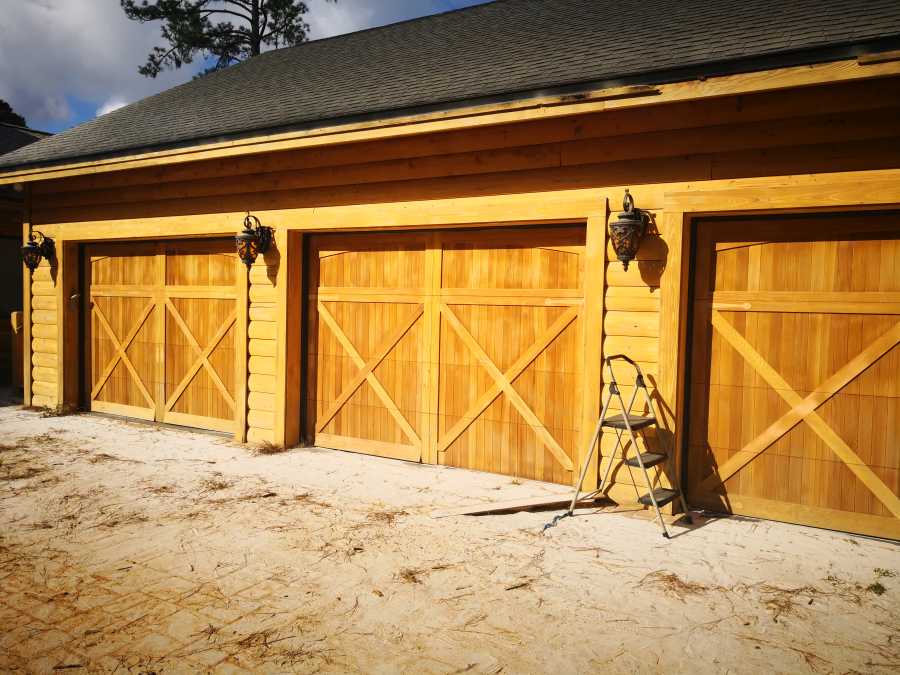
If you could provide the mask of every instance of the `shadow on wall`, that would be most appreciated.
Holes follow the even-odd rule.
[[[273,241],[272,245],[262,256],[264,262],[266,266],[266,274],[272,286],[276,286],[276,278],[280,263],[281,254],[277,246]]]
[[[682,475],[686,497],[690,505],[730,514],[732,508],[725,486],[721,481],[711,481],[712,486],[702,487],[706,481],[719,474],[718,461],[710,443],[710,414],[712,409],[710,403],[712,373],[711,366],[712,332],[711,327],[712,304],[708,302],[694,302],[691,297],[692,317],[689,327],[689,350],[686,363],[686,384],[688,388],[687,407],[684,414],[687,438]],[[709,274],[715,276],[715,260]],[[667,412],[671,420],[671,409]]]
[[[660,253],[657,259],[656,255],[653,260],[636,260],[642,281],[649,287],[658,287],[660,278],[666,266],[669,252],[669,247],[661,235],[658,228],[655,213],[648,213],[649,219],[644,239],[646,243],[651,237],[656,241],[656,247]]]

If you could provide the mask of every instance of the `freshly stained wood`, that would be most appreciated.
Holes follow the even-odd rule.
[[[549,496],[494,502],[489,502],[449,509],[442,509],[431,513],[431,517],[438,518],[465,515],[482,515],[542,508],[567,507],[571,502],[572,496],[559,495],[555,496]],[[590,506],[604,501],[603,497],[587,500],[581,500],[575,505],[582,507]]]
[[[276,171],[251,173],[241,178],[241,190],[247,192],[310,189],[330,186],[420,180],[440,177],[537,170],[551,167],[595,164],[601,155],[605,163],[688,155],[701,145],[707,154],[724,154],[747,149],[823,143],[833,140],[837,133],[848,142],[890,137],[896,126],[897,108],[869,111],[867,124],[847,129],[845,113],[816,114],[783,121],[775,134],[770,121],[718,126],[714,128],[670,129],[623,135],[612,145],[606,137],[561,141],[534,136],[523,140],[527,145],[461,152],[471,140],[460,138],[456,152],[421,157],[372,161],[369,154],[362,151],[355,156],[356,162],[335,167],[311,168],[305,165],[287,171],[284,164],[300,164],[295,161],[282,163]],[[138,203],[163,199],[188,199],[231,195],[235,185],[219,176],[209,178],[183,181],[177,185],[163,182],[124,188],[46,194],[41,199],[41,209],[62,209],[79,206]],[[643,260],[663,259],[663,251],[650,249],[641,256]],[[607,126],[594,132],[608,134],[616,121],[615,114]],[[567,127],[562,126],[555,136],[563,136]]]
[[[774,212],[896,208],[900,201],[898,173],[900,92],[896,71],[870,70],[864,82],[823,82],[821,77],[856,78],[865,69],[853,63],[667,85],[651,100],[591,101],[567,110],[493,110],[487,115],[429,120],[430,128],[400,120],[396,129],[354,128],[351,135],[292,133],[266,139],[247,155],[254,142],[85,164],[82,175],[38,182],[29,220],[60,244],[61,258],[27,276],[27,360],[36,403],[50,405],[72,397],[72,334],[80,332],[69,248],[130,239],[132,283],[99,272],[91,287],[115,341],[98,317],[84,322],[104,359],[87,373],[99,378],[115,358],[105,388],[118,394],[93,403],[98,410],[236,430],[252,442],[298,440],[301,418],[307,441],[379,455],[572,483],[607,383],[600,356],[621,352],[639,360],[663,417],[662,432],[646,445],[674,447],[680,464],[685,430],[708,424],[714,448],[697,458],[697,438],[690,438],[687,470],[699,502],[733,511],[891,535],[898,480],[890,460],[877,454],[896,440],[888,424],[897,416],[890,377],[871,378],[872,371],[896,366],[896,348],[878,356],[897,321],[900,289],[885,284],[897,270],[896,221],[858,217],[852,237],[838,216],[746,217],[742,210]],[[181,257],[169,266],[154,246],[173,237],[233,237],[248,209],[276,230],[276,246],[240,278],[246,287],[221,284],[201,241],[185,241]],[[650,230],[627,273],[615,259],[605,236],[608,210],[616,212],[626,186],[651,216]],[[691,276],[705,261],[691,257],[697,214],[713,212],[745,220],[704,243],[725,273],[689,302]],[[688,383],[687,354],[715,363],[715,382]],[[634,498],[627,471],[615,466],[612,498]],[[689,304],[699,321],[710,346],[687,329]],[[172,401],[177,397],[221,417],[202,417]],[[629,372],[615,365],[625,395],[633,390]],[[805,354],[799,367],[785,363],[789,347]],[[700,412],[682,410],[688,385]],[[797,226],[805,235],[795,240],[780,234]],[[875,420],[854,428],[850,419]],[[233,348],[230,363],[216,361]]]
[[[584,236],[581,227],[497,232],[466,232],[348,237],[324,236],[313,239],[310,266],[317,307],[309,333],[317,337],[309,352],[316,357],[309,386],[317,395],[309,404],[316,444],[354,449],[352,438],[363,451],[408,459],[412,458],[566,483],[570,483],[580,414],[573,398],[566,409],[547,404],[548,392],[564,400],[573,394],[580,364],[579,328]]]
[[[315,364],[310,369],[310,391],[316,391],[316,397],[307,395],[307,401],[313,406],[309,416],[315,441],[319,445],[352,449],[352,439],[359,439],[358,451],[405,459],[421,460],[423,430],[419,399],[422,384],[422,297],[419,293],[411,303],[404,288],[424,286],[424,235],[413,235],[407,239],[387,234],[348,242],[334,237],[313,241],[309,260],[310,288],[333,288],[336,293],[321,295],[311,318],[317,319],[310,328],[310,354],[315,356]]]
[[[894,300],[900,288],[900,217],[896,216],[830,216],[707,224],[698,235],[688,471],[689,499],[708,507],[883,536],[896,536],[900,514],[900,415],[900,312]]]
[[[92,408],[120,414],[232,432],[240,403],[235,398],[235,359],[243,352],[234,340],[240,270],[230,242],[183,242],[135,245],[100,245],[88,248],[85,254],[85,285],[90,296],[85,310],[88,329],[89,397]]]

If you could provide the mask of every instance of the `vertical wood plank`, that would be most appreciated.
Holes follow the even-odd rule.
[[[282,258],[282,267],[286,267],[287,279],[284,309],[277,315],[284,319],[286,325],[284,335],[285,370],[284,391],[285,399],[283,415],[284,419],[284,446],[292,446],[300,443],[301,427],[302,361],[303,345],[301,341],[302,317],[302,294],[304,267],[303,252],[303,234],[294,232],[287,235],[288,256],[286,260]]]
[[[423,376],[423,385],[422,426],[423,454],[422,461],[433,464],[438,464],[439,399],[440,353],[440,304],[443,240],[440,232],[434,232],[429,236],[426,250],[425,267],[424,340],[424,354],[426,361]]]
[[[315,444],[315,434],[316,422],[321,411],[324,387],[323,378],[328,374],[320,372],[318,355],[320,342],[318,316],[315,306],[320,264],[317,239],[310,237],[307,249],[308,259],[305,264],[306,293],[302,301],[305,307],[306,321],[306,331],[305,340],[301,348],[305,350],[306,366],[306,375],[304,383],[305,413],[304,426],[302,430],[303,442],[311,445]]]
[[[236,263],[239,267],[235,280],[236,303],[235,342],[235,419],[236,423],[234,439],[238,444],[246,442],[247,428],[248,398],[247,390],[249,372],[248,365],[248,340],[247,335],[249,319],[249,274],[242,263]]]
[[[154,306],[152,319],[155,323],[153,335],[155,359],[154,376],[154,383],[150,390],[155,399],[155,415],[157,420],[161,420],[165,417],[166,411],[166,313],[164,289],[166,282],[166,257],[165,244],[160,243],[155,246],[154,275],[155,287],[153,297]]]
[[[273,432],[274,442],[279,445],[284,445],[286,441],[287,383],[288,349],[288,290],[291,264],[295,264],[290,257],[288,230],[281,228],[275,230],[274,241],[274,249],[266,254],[266,265],[271,264],[269,259],[278,260],[275,283],[276,359],[275,392],[274,390],[275,403],[273,417]]]
[[[23,278],[23,348],[22,352],[23,384],[23,403],[27,406],[32,405],[32,293],[31,285],[32,281],[32,274],[23,264],[22,268]],[[30,230],[30,224],[32,219],[31,198],[32,187],[26,184],[24,200],[23,243],[27,241]]]
[[[573,480],[577,480],[587,458],[588,446],[600,412],[602,385],[602,357],[606,254],[606,226],[608,214],[608,200],[604,199],[602,212],[588,217],[586,227],[586,242],[584,258],[584,303],[581,315],[582,347],[583,364],[581,370],[582,393],[581,400],[581,424]],[[598,484],[597,453],[593,454],[583,487],[587,490],[594,490]]]
[[[67,305],[67,297],[65,293],[65,267],[67,263],[65,253],[65,242],[57,238],[55,242],[55,260],[51,262],[55,270],[55,299],[57,319],[56,323],[57,355],[56,401],[59,406],[64,404],[66,361],[66,346],[64,340],[65,313]]]
[[[80,388],[81,404],[85,409],[90,410],[91,398],[90,394],[93,382],[91,305],[92,307],[91,288],[91,262],[90,247],[85,246],[82,252],[81,287],[82,298],[81,303],[81,313],[83,330],[81,336],[81,347],[80,352],[83,363],[81,374],[82,380]]]
[[[688,303],[684,297],[688,287],[687,276],[689,272],[688,265],[684,258],[691,251],[686,241],[690,228],[685,226],[685,214],[677,211],[665,211],[662,216],[660,234],[668,248],[666,263],[660,279],[660,328],[657,390],[660,398],[657,404],[661,430],[667,430],[671,445],[667,450],[673,454],[674,481],[678,481],[683,459],[680,452],[684,425],[678,422],[682,419],[680,408],[680,392],[684,382],[684,365],[686,358],[685,350]]]
[[[58,388],[57,399],[62,404],[77,406],[79,401],[78,383],[79,375],[79,355],[78,335],[80,299],[78,295],[78,274],[79,260],[77,243],[60,241],[57,243],[58,257],[57,303],[58,313],[58,375],[57,382]]]

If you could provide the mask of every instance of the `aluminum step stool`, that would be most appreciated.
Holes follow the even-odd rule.
[[[632,481],[637,488],[632,469],[639,468],[643,474],[648,493],[638,496],[638,502],[654,509],[664,537],[670,539],[670,533],[660,511],[662,507],[676,500],[680,500],[686,522],[692,522],[686,501],[672,471],[670,455],[658,452],[639,452],[635,432],[657,426],[658,422],[642,371],[638,364],[623,354],[606,357],[605,361],[609,374],[609,393],[603,405],[601,414],[592,437],[576,489],[568,511],[556,517],[544,527],[545,531],[564,517],[572,516],[576,505],[579,501],[590,500],[604,493],[615,460],[621,449],[623,462],[631,475]],[[604,476],[597,489],[582,496],[581,491],[594,451],[598,448],[599,458],[598,472],[602,467],[604,458],[599,449],[599,439],[603,428],[615,429],[616,435],[616,444],[610,455]],[[625,361],[635,368],[635,388],[626,407],[611,364],[616,360]],[[658,482],[660,470],[664,465],[672,481],[673,488],[654,487],[647,470],[652,467],[657,467],[656,477]],[[646,403],[647,415],[638,415],[631,412],[640,389],[643,393]],[[617,397],[622,414],[607,416],[613,397]],[[631,456],[622,442],[626,431],[635,455]]]

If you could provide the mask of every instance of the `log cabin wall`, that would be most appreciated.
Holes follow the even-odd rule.
[[[601,334],[603,354],[626,352],[645,365],[653,383],[663,382],[661,400],[668,435],[675,431],[677,374],[668,363],[660,369],[660,353],[678,342],[661,345],[661,335],[674,320],[660,310],[661,285],[674,275],[673,288],[686,289],[680,280],[682,254],[681,227],[668,227],[667,194],[728,188],[791,186],[803,176],[900,169],[900,77],[884,78],[594,113],[577,116],[400,138],[62,178],[33,184],[32,222],[63,240],[232,235],[241,225],[235,214],[253,211],[280,234],[279,254],[260,258],[250,272],[247,337],[249,348],[246,419],[247,441],[294,442],[300,436],[285,389],[286,369],[300,367],[290,355],[293,344],[287,285],[303,261],[296,253],[286,260],[287,231],[395,228],[504,223],[501,205],[512,198],[531,199],[547,221],[586,222],[581,218],[554,215],[547,195],[595,195],[598,210],[606,197],[611,211],[618,211],[624,188],[629,186],[638,206],[651,211],[659,236],[646,239],[635,264],[625,273],[608,248],[604,262],[602,317],[592,329]],[[36,271],[31,291],[34,362],[32,403],[48,406],[64,399],[64,389],[51,363],[58,350],[50,330],[63,297],[47,267]],[[415,204],[459,204],[459,219],[412,221],[394,214],[415,212]],[[488,202],[482,217],[466,209]],[[598,358],[585,376],[597,371]],[[605,229],[605,223],[595,220],[593,227]]]
[[[58,357],[60,353],[58,337],[58,304],[56,296],[56,286],[54,278],[57,268],[46,260],[42,260],[39,266],[32,275],[31,291],[31,388],[32,396],[31,405],[42,407],[54,407],[59,404],[58,385],[60,378]]]
[[[277,291],[275,285],[278,264],[261,256],[249,272],[249,288],[248,359],[247,441],[253,443],[277,443],[274,435],[277,385]]]

